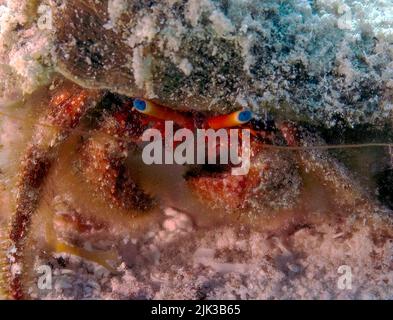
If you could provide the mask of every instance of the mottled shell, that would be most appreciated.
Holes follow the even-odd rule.
[[[381,33],[378,25],[370,25],[368,29],[359,23],[372,4],[365,6],[362,14],[352,7],[351,27],[342,23],[343,12],[316,2],[281,1],[193,0],[106,0],[102,1],[86,0],[62,1],[53,2],[54,24],[56,29],[55,48],[57,71],[85,86],[106,89],[130,96],[147,98],[176,109],[225,112],[243,107],[247,107],[262,113],[266,110],[273,111],[281,118],[312,121],[329,126],[339,119],[351,124],[385,122],[391,120],[393,88],[393,48],[386,33]]]

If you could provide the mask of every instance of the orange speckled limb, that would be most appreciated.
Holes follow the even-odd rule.
[[[32,218],[37,208],[43,183],[52,163],[56,158],[58,148],[69,135],[70,130],[78,125],[85,113],[101,99],[103,93],[93,90],[88,90],[64,81],[53,93],[48,108],[49,110],[40,122],[47,124],[52,127],[36,126],[31,142],[22,160],[17,190],[16,205],[10,225],[9,236],[10,241],[7,258],[9,264],[4,275],[7,286],[8,294],[11,298],[18,299],[26,298],[23,286],[23,278],[27,268],[24,264],[24,254],[27,237],[29,233]]]

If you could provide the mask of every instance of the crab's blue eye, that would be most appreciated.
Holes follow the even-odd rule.
[[[133,102],[133,104],[134,108],[141,112],[144,112],[145,111],[147,107],[147,103],[144,100],[136,99]]]
[[[239,122],[244,123],[249,122],[253,117],[253,113],[251,111],[247,110],[243,111],[242,111],[238,114],[238,118]]]

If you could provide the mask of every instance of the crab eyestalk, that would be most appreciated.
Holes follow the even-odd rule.
[[[168,121],[173,121],[180,126],[186,128],[193,129],[193,122],[191,118],[185,115],[180,112],[175,111],[167,107],[161,106],[153,102],[139,99],[135,99],[133,102],[133,106],[137,111],[141,113],[159,120]]]
[[[95,90],[88,90],[64,81],[56,90],[49,102],[48,111],[39,121],[39,125],[36,126],[31,142],[26,151],[21,163],[20,173],[18,178],[16,202],[15,210],[11,218],[10,229],[8,233],[10,242],[7,254],[8,265],[4,276],[10,298],[19,299],[26,298],[23,285],[23,279],[27,270],[24,261],[27,239],[29,235],[32,218],[38,206],[42,187],[52,163],[56,158],[59,147],[68,137],[72,129],[76,127],[86,112],[102,98],[103,93]]]
[[[247,123],[252,120],[253,116],[252,112],[248,110],[241,110],[243,111],[238,111],[231,113],[227,115],[221,115],[207,119],[207,123],[208,127],[217,130],[217,129],[238,127],[243,125]]]

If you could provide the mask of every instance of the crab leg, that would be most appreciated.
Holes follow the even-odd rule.
[[[153,199],[142,190],[134,181],[125,165],[129,150],[142,133],[142,129],[137,118],[138,114],[132,113],[127,114],[125,111],[105,118],[98,129],[84,144],[81,149],[80,163],[79,168],[84,178],[93,188],[96,194],[105,198],[110,204],[122,209],[145,211],[153,207]],[[122,137],[118,139],[112,137]]]
[[[315,135],[310,134],[307,130],[301,129],[290,123],[284,123],[279,127],[289,147],[306,148],[297,152],[298,159],[304,171],[313,174],[328,188],[338,196],[334,197],[339,204],[352,207],[356,205],[368,203],[367,197],[348,172],[342,165],[325,151],[315,148],[314,150],[311,146],[322,146],[326,143],[320,138]]]
[[[12,298],[19,299],[24,298],[24,294],[22,282],[24,270],[24,254],[26,239],[29,232],[32,217],[37,208],[39,201],[41,188],[52,163],[56,158],[58,148],[64,140],[68,137],[70,130],[78,125],[82,117],[90,107],[94,106],[100,98],[102,93],[96,91],[84,89],[72,84],[64,83],[56,90],[49,104],[49,112],[38,122],[48,125],[44,126],[40,125],[35,128],[35,133],[22,161],[17,189],[16,206],[12,218],[9,232],[10,246],[8,254],[9,266],[9,294]]]

